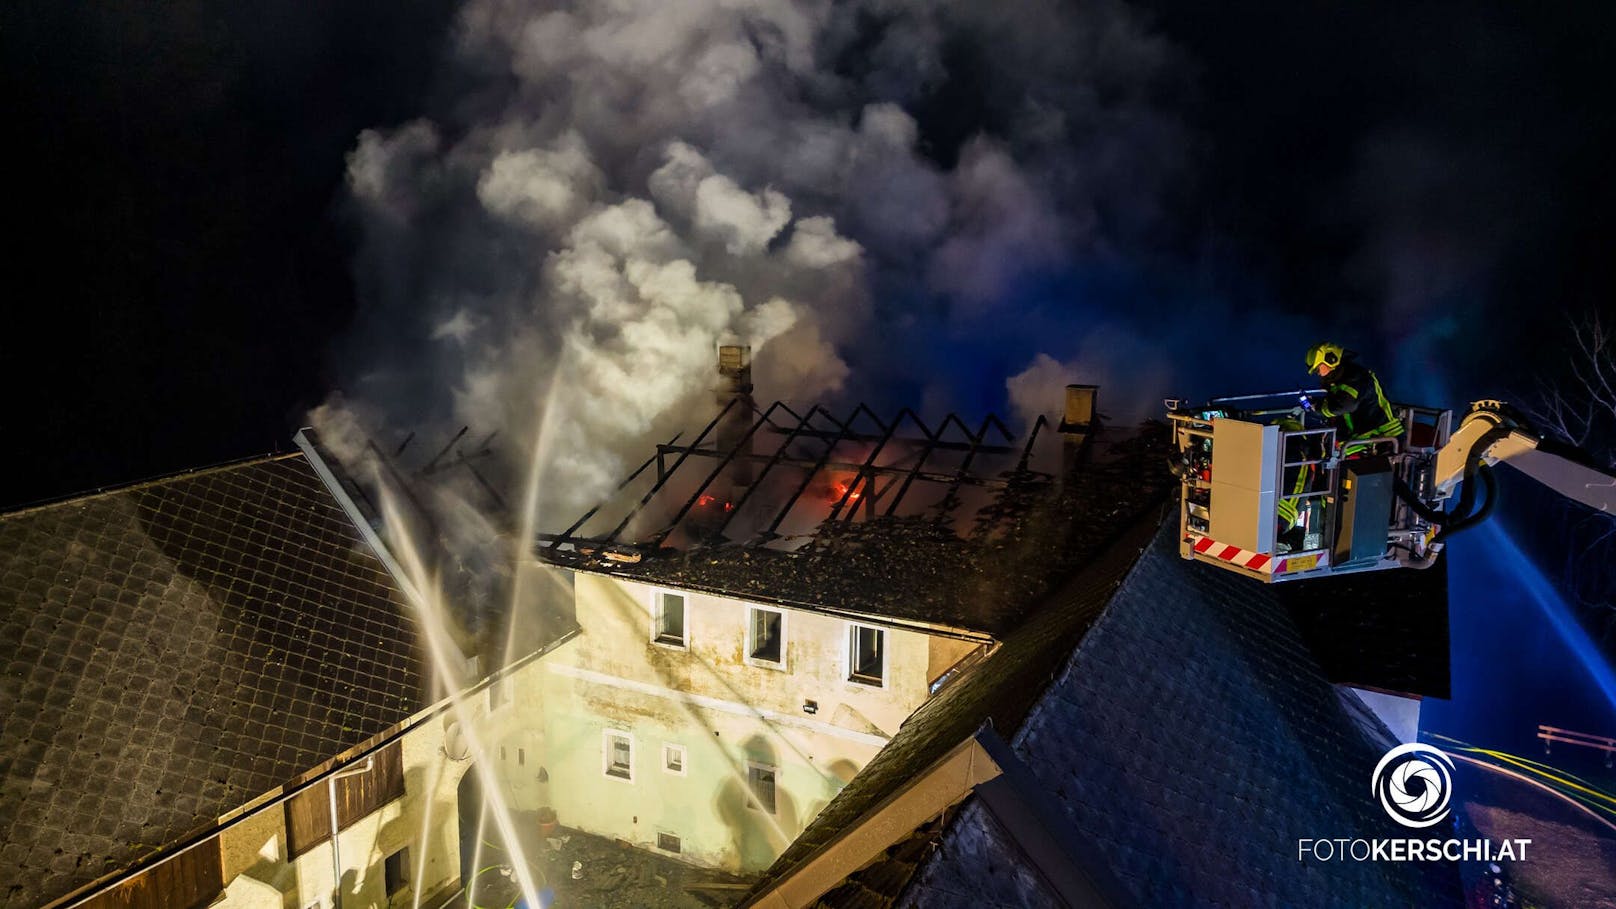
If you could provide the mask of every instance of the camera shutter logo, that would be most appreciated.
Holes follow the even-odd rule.
[[[1443,820],[1448,814],[1452,785],[1452,759],[1439,750],[1422,744],[1410,743],[1393,748],[1377,764],[1372,777],[1372,790],[1389,816],[1402,825],[1413,828],[1429,827]]]

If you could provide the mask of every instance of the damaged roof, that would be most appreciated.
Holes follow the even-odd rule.
[[[1070,850],[1094,877],[1118,882],[1125,906],[1458,905],[1457,873],[1438,864],[1339,863],[1299,866],[1295,850],[1301,837],[1396,836],[1401,831],[1370,796],[1369,776],[1390,740],[1353,695],[1333,685],[1272,587],[1179,559],[1171,521],[1158,532],[1148,518],[1058,592],[990,658],[915,713],[894,738],[781,857],[748,895],[754,900],[828,848],[840,835],[869,821],[886,798],[987,724],[1008,743],[1044,801],[1089,847]],[[1052,905],[1054,897],[1019,844],[976,798],[967,798],[937,835],[910,834],[819,898],[823,907]]]
[[[933,429],[907,409],[890,421],[879,421],[862,405],[842,420],[817,406],[801,416],[779,402],[756,413],[749,430],[722,443],[710,441],[712,424],[689,445],[666,444],[619,488],[617,495],[588,512],[563,533],[541,536],[538,555],[553,564],[724,596],[999,634],[1014,627],[1057,579],[1084,563],[1168,491],[1170,478],[1164,468],[1165,436],[1159,425],[1062,436],[1041,420],[1019,441],[993,416],[972,430],[951,414]]]
[[[388,576],[301,455],[289,454],[200,471],[0,516],[0,663],[0,908],[21,909],[54,901],[214,824],[220,817],[407,717],[423,704],[415,632]]]

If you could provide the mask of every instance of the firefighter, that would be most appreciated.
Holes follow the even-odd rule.
[[[1341,439],[1347,442],[1360,439],[1402,436],[1404,429],[1375,374],[1359,362],[1355,353],[1344,349],[1339,344],[1324,342],[1311,347],[1305,356],[1309,372],[1323,379],[1326,395],[1316,408],[1317,412],[1334,423]],[[1342,453],[1347,456],[1363,452],[1368,446],[1348,445]]]

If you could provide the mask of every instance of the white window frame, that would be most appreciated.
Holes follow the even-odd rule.
[[[746,608],[745,627],[743,646],[743,660],[747,665],[779,671],[787,670],[788,654],[788,612],[780,608],[748,604]],[[756,648],[754,614],[759,611],[770,612],[780,616],[780,661],[772,661],[752,656]]]
[[[635,776],[634,771],[636,744],[633,734],[626,731],[608,728],[602,731],[602,774],[611,779],[633,784]],[[625,777],[612,772],[613,739],[623,739],[627,741],[629,746],[629,756],[627,768],[629,774]]]
[[[871,688],[885,688],[887,679],[888,657],[888,647],[884,637],[888,629],[879,626],[848,621],[844,655],[844,676],[849,683]],[[881,635],[881,666],[879,680],[872,681],[869,677],[857,675],[855,671],[854,655],[857,635],[860,630],[874,631]]]
[[[670,775],[681,776],[687,776],[689,767],[688,760],[688,752],[685,746],[676,743],[664,742],[662,748],[662,767],[664,772]],[[679,769],[670,768],[668,759],[669,753],[675,751],[679,754],[680,762]]]
[[[746,805],[748,809],[772,816],[778,815],[780,800],[780,768],[776,765],[753,761],[747,761],[747,769]],[[767,770],[773,774],[774,804],[773,810],[766,811],[753,788],[752,781],[752,770]]]
[[[650,620],[649,637],[652,644],[678,650],[688,650],[690,643],[690,626],[691,600],[689,594],[684,591],[662,588],[652,588],[650,596]],[[664,595],[677,595],[684,601],[683,636],[679,642],[675,642],[662,639],[659,633],[661,624]]]
[[[668,830],[658,829],[656,831],[657,836],[656,847],[658,851],[670,854],[682,854],[682,839],[679,835]],[[667,849],[663,844],[662,837],[670,837],[677,848],[671,849]]]

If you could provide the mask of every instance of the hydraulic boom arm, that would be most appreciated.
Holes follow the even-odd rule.
[[[1616,476],[1583,462],[1576,450],[1557,445],[1525,429],[1508,416],[1507,407],[1495,401],[1482,401],[1475,404],[1448,442],[1437,454],[1434,479],[1438,498],[1447,498],[1458,482],[1472,474],[1477,463],[1505,463],[1564,496],[1606,513],[1616,513]]]

